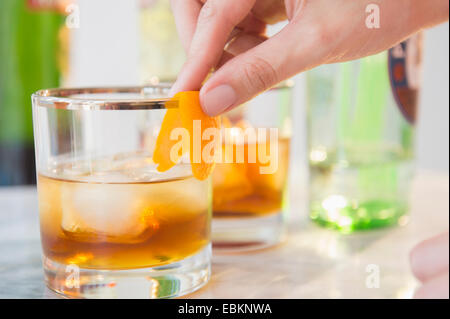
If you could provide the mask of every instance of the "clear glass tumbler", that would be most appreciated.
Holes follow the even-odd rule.
[[[413,172],[415,122],[420,88],[420,75],[422,55],[421,33],[385,52],[358,60],[344,63],[321,66],[308,72],[307,79],[310,185],[310,218],[319,224],[347,233],[358,230],[375,228],[406,223],[409,206],[409,193]]]
[[[216,164],[213,174],[213,246],[215,250],[226,251],[250,250],[267,247],[278,243],[283,239],[285,232],[285,221],[287,206],[287,184],[291,130],[292,83],[288,81],[279,86],[265,92],[254,99],[228,113],[222,117],[222,161]]]
[[[168,172],[159,173],[151,158],[166,107],[177,107],[176,101],[167,102],[168,84],[143,88],[54,89],[39,91],[32,96],[41,235],[45,280],[49,288],[65,296],[93,298],[163,298],[180,296],[198,289],[208,281],[210,274],[210,244],[211,200],[210,181],[198,181],[192,175],[189,159],[185,158]]]

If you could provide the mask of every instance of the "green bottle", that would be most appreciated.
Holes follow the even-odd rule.
[[[30,95],[39,89],[59,86],[61,76],[58,64],[61,60],[59,48],[59,39],[64,17],[56,8],[51,6],[51,1],[25,0],[0,0],[0,185],[31,184],[35,182],[35,174],[31,104]]]
[[[309,202],[311,219],[321,225],[337,229],[345,233],[363,229],[368,229],[406,223],[407,219],[409,191],[413,174],[413,166],[414,124],[416,120],[421,64],[421,34],[419,34],[385,52],[356,61],[323,66],[307,72],[308,138],[308,150],[310,173],[310,189]]]

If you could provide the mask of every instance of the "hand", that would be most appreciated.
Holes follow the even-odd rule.
[[[449,298],[449,232],[443,234],[425,241],[416,246],[411,253],[411,265],[414,275],[422,282],[422,286],[417,290],[414,297],[419,299],[430,298]]]
[[[201,89],[200,96],[203,109],[208,115],[215,116],[239,105],[272,86],[298,73],[322,64],[346,61],[377,53],[387,49],[423,28],[439,23],[448,19],[449,0],[360,0],[356,1],[338,0],[171,0],[178,31],[188,57],[186,62],[172,90],[173,94],[180,91]],[[366,6],[371,3],[379,4],[381,20],[380,29],[369,29],[366,25]],[[268,39],[264,35],[266,25],[286,19],[290,20],[282,31]],[[213,67],[217,70],[202,87],[202,83]]]

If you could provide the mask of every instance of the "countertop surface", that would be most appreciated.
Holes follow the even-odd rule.
[[[304,206],[305,194],[296,195],[291,204],[290,232],[286,241],[278,246],[256,252],[224,255],[213,254],[212,278],[208,284],[200,290],[185,297],[188,298],[410,298],[417,284],[410,271],[408,257],[410,249],[419,241],[448,229],[449,221],[449,176],[426,172],[420,172],[415,179],[411,196],[412,206],[410,214],[410,222],[405,226],[373,231],[342,235],[330,230],[320,228],[307,220]],[[43,280],[38,218],[36,189],[32,187],[2,187],[0,191],[0,298],[55,298],[56,296],[45,287]],[[373,276],[379,276],[379,281],[375,280]]]

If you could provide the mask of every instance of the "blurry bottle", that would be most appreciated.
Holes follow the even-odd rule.
[[[140,82],[143,84],[156,84],[160,82],[171,82],[175,80],[185,60],[185,54],[177,33],[175,22],[171,9],[169,0],[140,0],[139,15],[139,30],[140,36],[139,40],[140,52]]]
[[[60,2],[55,0],[0,0],[0,185],[31,184],[35,182],[32,120],[30,95],[38,89],[60,86],[61,70],[67,70],[67,61],[68,31],[64,26],[64,8]]]
[[[413,171],[414,126],[416,119],[422,55],[421,33],[385,52],[356,61],[322,66],[308,72],[307,81],[310,187],[310,217],[319,224],[338,229],[343,232],[349,232],[360,229],[368,229],[396,224],[404,224],[407,220],[408,200]]]

